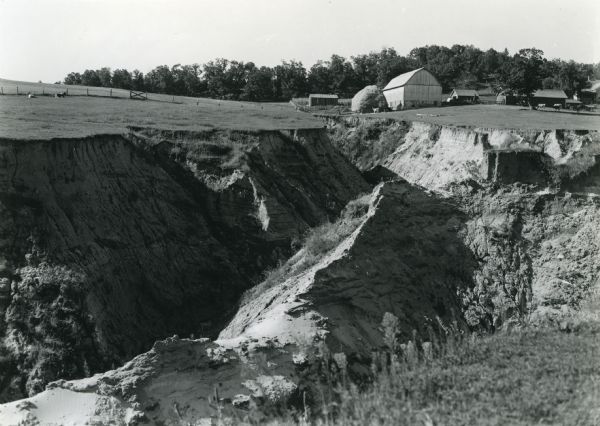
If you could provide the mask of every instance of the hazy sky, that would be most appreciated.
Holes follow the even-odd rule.
[[[317,59],[328,59],[333,52],[347,57],[392,46],[401,54],[406,54],[414,47],[430,44],[472,44],[482,49],[508,49],[512,53],[522,47],[537,47],[544,51],[547,58],[562,58],[591,63],[600,62],[600,0],[496,0],[214,0],[0,0],[0,77],[20,80],[52,82],[62,79],[68,72],[101,67],[139,69],[145,72],[160,64],[203,63],[218,57],[254,62],[258,65],[274,65],[285,59],[299,59],[309,68]]]

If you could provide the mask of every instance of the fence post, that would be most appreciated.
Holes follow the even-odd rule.
[[[19,93],[18,84],[16,87],[16,94],[19,95]]]
[[[90,89],[86,88],[86,96],[89,96],[89,90]]]
[[[0,87],[1,94],[4,95],[3,88],[4,87]]]
[[[66,95],[68,95],[68,87],[66,90]]]
[[[112,97],[112,89],[111,87],[109,96]]]
[[[45,88],[42,88],[42,96],[46,95],[45,94]]]

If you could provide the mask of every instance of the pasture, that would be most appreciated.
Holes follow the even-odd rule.
[[[96,134],[120,134],[127,131],[127,126],[141,126],[175,130],[187,130],[196,131],[216,128],[238,130],[266,130],[316,128],[324,127],[322,120],[305,113],[297,112],[289,104],[231,102],[208,99],[185,98],[179,103],[135,100],[103,97],[69,96],[65,98],[56,98],[49,96],[42,96],[30,99],[26,96],[6,96],[0,96],[0,137],[14,139],[48,139],[60,137],[81,137]]]
[[[289,103],[265,103],[230,101],[149,93],[146,101],[129,99],[129,90],[92,87],[31,83],[0,79],[0,87],[5,96],[0,95],[0,137],[15,139],[48,139],[58,137],[80,137],[95,134],[117,134],[127,132],[127,126],[141,126],[175,130],[204,130],[213,128],[239,130],[264,130],[318,128],[324,127],[323,121],[309,113],[298,112]],[[417,121],[445,125],[486,128],[502,128],[528,130],[568,129],[573,130],[600,130],[600,115],[595,114],[545,110],[536,111],[514,106],[480,104],[463,106],[416,109],[403,111],[356,115],[368,118],[389,118],[407,121]],[[64,98],[55,98],[53,94],[68,91],[69,95]],[[36,94],[36,98],[30,99],[24,95],[29,92]],[[324,112],[314,113],[319,116],[328,115]],[[22,96],[16,96],[17,88]]]

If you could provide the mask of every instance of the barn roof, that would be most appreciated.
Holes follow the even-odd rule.
[[[477,97],[480,95],[479,94],[476,90],[470,89],[454,89],[453,92],[454,93],[458,96],[473,97]]]
[[[383,91],[401,87],[407,84],[413,76],[422,70],[433,75],[429,71],[424,68],[420,68],[415,70],[402,74],[392,79],[383,89]],[[437,77],[436,80],[437,82]]]
[[[582,90],[585,91],[595,91],[593,92],[600,90],[600,80],[595,80],[590,82],[591,84],[590,88],[584,89]]]
[[[318,97],[321,98],[338,98],[338,95],[332,94],[310,94],[309,97],[310,98]]]
[[[535,91],[533,95],[534,97],[551,98],[555,98],[566,99],[568,98],[564,91],[563,90],[545,89],[543,90],[539,90]]]

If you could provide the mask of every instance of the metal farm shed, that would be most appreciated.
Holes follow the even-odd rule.
[[[392,79],[383,89],[383,93],[390,108],[396,110],[426,106],[436,106],[441,104],[442,87],[435,76],[430,72],[424,68],[420,68],[400,75]]]
[[[334,106],[338,105],[338,96],[333,94],[310,94],[308,100],[308,107],[329,106]]]

